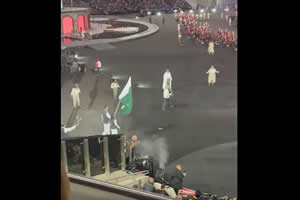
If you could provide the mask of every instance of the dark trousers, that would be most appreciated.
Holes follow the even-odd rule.
[[[162,110],[164,110],[170,107],[170,99],[168,98],[169,99],[164,98],[163,101]]]

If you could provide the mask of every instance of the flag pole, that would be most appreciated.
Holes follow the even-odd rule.
[[[114,113],[114,117],[115,117],[120,105],[120,99]]]

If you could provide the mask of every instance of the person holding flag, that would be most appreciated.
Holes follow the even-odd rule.
[[[111,130],[111,134],[114,135],[118,134],[118,129],[120,129],[120,127],[117,122],[117,120],[115,116],[113,116],[111,120],[111,127],[110,125]]]
[[[105,135],[110,135],[111,129],[110,131],[111,127],[111,116],[109,112],[108,111],[108,107],[106,104],[104,107],[104,111],[105,112],[101,113],[101,118],[104,125],[104,130],[102,134]]]

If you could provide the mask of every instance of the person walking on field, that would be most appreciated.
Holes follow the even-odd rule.
[[[209,55],[214,55],[214,42],[212,41],[209,42],[208,51]]]
[[[80,92],[79,85],[77,84],[74,85],[76,86],[72,89],[71,94],[71,96],[73,100],[73,105],[74,109],[79,108],[80,108],[80,97],[79,99]]]
[[[166,89],[167,85],[167,81],[169,78],[170,83],[169,81],[169,87],[172,88],[172,79],[173,81],[172,76],[169,69],[167,68],[163,76],[163,83],[162,88],[163,90]]]
[[[206,73],[208,74],[208,86],[212,85],[213,86],[215,84],[216,80],[216,73],[218,73],[220,72],[216,70],[212,64],[210,68]]]
[[[111,84],[111,88],[113,92],[113,99],[116,100],[117,100],[118,91],[118,87],[119,89],[120,87],[116,79],[115,78]]]
[[[168,108],[173,107],[170,103],[170,98],[172,94],[170,89],[169,88],[165,88],[163,91],[163,101],[162,110],[165,111],[167,107]]]
[[[95,66],[94,71],[100,71],[102,67],[102,64],[99,57],[98,59],[97,57]]]

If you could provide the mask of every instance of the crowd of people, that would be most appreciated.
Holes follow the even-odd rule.
[[[180,45],[183,45],[183,36],[184,36],[188,39],[195,39],[201,43],[203,45],[209,45],[208,50],[209,54],[214,54],[214,44],[218,46],[225,47],[233,47],[236,51],[237,49],[237,40],[236,35],[234,31],[231,31],[231,32],[226,29],[222,29],[220,28],[214,32],[214,35],[212,32],[209,24],[208,24],[206,20],[205,22],[201,20],[199,15],[184,13],[180,13],[176,14],[176,20],[178,24],[178,37]]]
[[[229,198],[228,196],[218,197],[215,195],[209,195],[211,194],[201,192],[200,189],[197,190],[188,194],[184,192],[183,184],[184,178],[185,177],[187,176],[187,172],[183,170],[181,165],[179,163],[174,169],[165,174],[164,175],[164,180],[166,181],[161,181],[161,179],[154,179],[153,177],[149,177],[148,181],[143,185],[143,190],[150,192],[156,193],[165,196],[167,196],[173,199],[178,200],[235,200],[238,198]]]
[[[180,8],[184,10],[189,9],[191,9],[191,7],[186,1],[182,0],[73,0],[72,5],[74,7],[90,7],[92,10],[92,14],[104,15],[115,14],[126,14],[136,12],[138,12],[143,9],[160,8],[172,8],[175,6]],[[64,3],[65,7],[71,5],[71,1],[69,0],[64,0]]]

